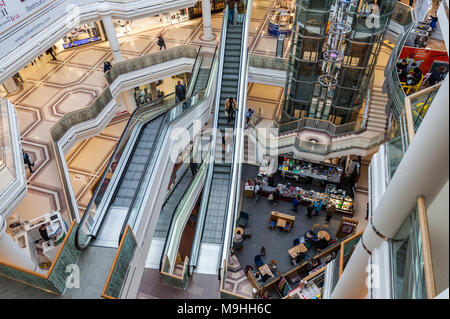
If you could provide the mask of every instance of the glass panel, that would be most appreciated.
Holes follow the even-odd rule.
[[[4,99],[0,97],[0,193],[14,180],[16,176],[15,171],[15,167],[13,149],[10,124],[8,110],[8,102]],[[13,110],[12,106],[10,110]]]
[[[395,299],[426,299],[426,292],[421,241],[417,207],[406,220],[391,242],[392,275],[393,293]]]

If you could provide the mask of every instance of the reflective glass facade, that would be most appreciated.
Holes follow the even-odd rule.
[[[295,22],[294,22],[286,89],[286,98],[281,122],[286,122],[305,117],[316,118],[330,121],[337,125],[356,121],[359,110],[363,104],[364,98],[370,84],[380,47],[391,19],[395,0],[389,0],[368,1],[356,0],[297,0]],[[335,47],[340,49],[335,51],[344,56],[336,62],[331,62],[324,58],[324,53]],[[336,26],[341,27],[346,31],[336,30]]]

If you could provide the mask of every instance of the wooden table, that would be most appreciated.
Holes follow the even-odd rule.
[[[323,238],[327,240],[328,241],[329,241],[331,237],[329,233],[323,230],[321,231],[319,231],[318,234],[318,238],[321,239]]]
[[[279,213],[281,212],[272,211],[271,214],[271,216],[275,217],[278,221],[278,219],[283,219],[287,221],[291,221],[294,222],[295,220],[295,216]]]
[[[272,277],[274,277],[274,276],[269,267],[267,264],[265,264],[263,265],[258,268],[260,272],[262,277],[266,274]]]
[[[282,218],[279,218],[278,217],[277,222],[276,226],[279,227],[283,228],[284,229],[286,225],[287,221],[286,220]]]
[[[299,253],[301,252],[306,253],[308,250],[304,244],[302,243],[288,250],[289,255],[293,258],[296,258]]]

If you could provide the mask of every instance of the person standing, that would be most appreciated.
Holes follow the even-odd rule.
[[[242,25],[243,23],[246,10],[246,5],[243,0],[240,0],[237,4],[238,17],[238,21],[237,24],[241,24]]]
[[[296,213],[297,213],[297,209],[300,203],[299,198],[299,196],[296,196],[292,201],[293,208],[291,210],[295,212]]]
[[[322,201],[320,200],[316,200],[314,204],[315,214],[315,216],[318,216],[319,213],[322,209]]]
[[[409,0],[409,6],[412,7],[413,7],[414,3],[414,0]]]
[[[310,218],[312,217],[312,212],[314,209],[314,204],[311,202],[307,207],[307,217]]]
[[[235,0],[226,0],[226,4],[228,4],[228,11],[229,9],[228,16],[228,24],[234,25],[234,18],[235,8],[234,10],[235,4]]]
[[[182,83],[181,85],[181,81],[178,81],[176,86],[175,87],[176,98],[176,102],[178,102],[182,101],[186,99],[186,88]]]
[[[234,119],[234,113],[238,110],[236,101],[233,97],[229,97],[225,102],[225,111],[228,117],[227,123],[230,123],[231,120]]]
[[[442,81],[445,76],[447,69],[445,66],[439,66],[432,72],[428,79],[427,84],[428,86],[432,86]]]
[[[22,152],[23,154],[24,164],[27,164],[31,174],[32,172],[33,174],[32,166],[33,168],[35,164],[30,162],[32,161],[31,160],[29,154],[23,151]]]
[[[165,42],[162,36],[160,35],[159,34],[157,44],[160,48],[160,52],[163,46],[165,50],[166,48],[167,50]]]
[[[196,164],[193,160],[192,158],[190,162],[190,167],[193,178],[195,176],[198,170],[197,162]]]
[[[254,200],[252,202],[255,206],[258,203],[260,195],[259,194],[260,186],[258,182],[255,183],[254,192]]]
[[[336,210],[335,211],[335,207],[332,203],[331,205],[327,206],[326,213],[326,221],[330,221]]]

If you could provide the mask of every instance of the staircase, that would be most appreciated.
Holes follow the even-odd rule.
[[[370,103],[368,120],[367,125],[367,131],[372,133],[375,135],[385,132],[387,128],[387,117],[385,111],[386,106],[388,102],[388,95],[382,92],[382,88],[377,86],[372,86],[372,97]]]

